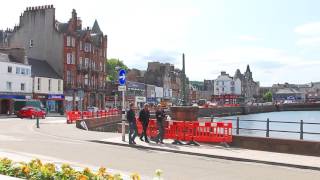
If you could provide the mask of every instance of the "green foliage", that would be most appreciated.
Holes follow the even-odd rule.
[[[128,70],[128,67],[123,63],[124,62],[118,59],[112,58],[110,59],[108,59],[106,63],[107,76],[107,80],[112,82],[117,81],[118,77],[118,70],[116,70],[116,67],[120,67],[120,69],[123,69]]]
[[[273,98],[272,93],[273,92],[269,91],[267,92],[263,95],[263,100],[267,102],[272,102],[272,96]]]

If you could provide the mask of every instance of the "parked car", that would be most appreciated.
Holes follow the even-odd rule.
[[[26,106],[24,107],[17,112],[17,117],[22,118],[29,118],[33,119],[39,117],[45,119],[46,115],[46,111],[43,110],[39,108],[31,106]]]
[[[86,109],[90,112],[96,112],[100,109],[99,108],[92,106],[90,106]]]

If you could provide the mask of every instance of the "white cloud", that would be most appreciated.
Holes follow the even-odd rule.
[[[310,47],[319,46],[320,44],[320,36],[318,37],[303,37],[299,39],[296,43],[296,45],[301,46],[312,46]]]
[[[298,36],[298,40],[296,41],[296,45],[300,47],[306,48],[310,48],[319,47],[320,45],[320,22],[312,22],[314,23],[309,23],[301,25],[295,28],[294,31]],[[304,49],[307,51],[308,49]],[[309,50],[313,50],[311,49],[309,49]]]
[[[238,39],[245,41],[259,41],[263,39],[261,38],[256,36],[248,35],[243,35],[238,37],[240,38]]]
[[[318,68],[320,64],[320,60],[307,59],[299,56],[294,56],[287,54],[284,50],[270,48],[256,47],[235,47],[229,48],[217,49],[205,55],[195,56],[187,58],[186,66],[186,71],[191,80],[214,79],[217,77],[222,70],[227,71],[232,77],[238,67],[242,73],[245,71],[247,63],[249,64],[253,73],[253,77],[256,81],[260,81],[262,85],[271,85],[279,82],[306,83],[310,81],[318,81],[320,78],[320,74],[318,73]]]
[[[294,32],[300,35],[307,36],[319,36],[320,34],[320,22],[312,22],[314,23],[310,23],[304,24],[299,26],[294,29]]]

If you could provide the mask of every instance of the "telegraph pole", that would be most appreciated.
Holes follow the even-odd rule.
[[[182,57],[183,64],[182,73],[182,94],[183,106],[186,106],[187,105],[187,101],[186,90],[187,92],[186,87],[186,81],[185,66],[185,55],[183,52]]]

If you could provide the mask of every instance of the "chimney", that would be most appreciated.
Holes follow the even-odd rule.
[[[79,16],[77,19],[77,30],[81,30],[82,28],[82,21]]]

